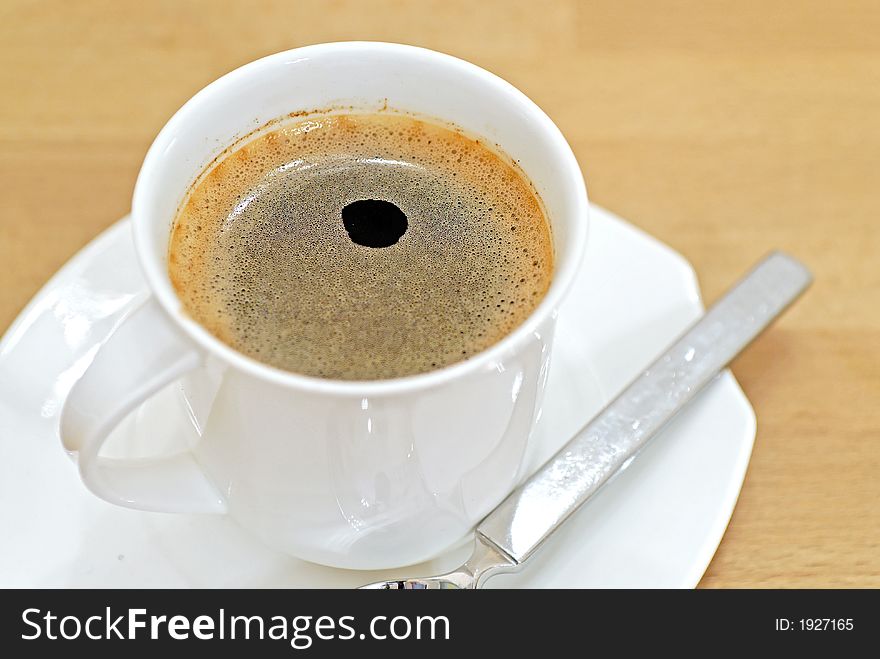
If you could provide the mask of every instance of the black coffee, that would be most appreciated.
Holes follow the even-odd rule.
[[[549,288],[553,266],[550,228],[529,182],[505,158],[476,139],[441,125],[393,114],[328,116],[280,126],[232,149],[209,168],[193,186],[176,219],[169,252],[169,274],[188,313],[228,345],[262,362],[296,373],[331,378],[372,380],[415,374],[452,364],[490,347],[518,326],[535,308]]]
[[[393,203],[382,200],[367,199],[354,201],[342,208],[341,214],[344,225],[349,236],[353,242],[366,247],[388,247],[396,243],[402,236],[408,226],[406,215]]]

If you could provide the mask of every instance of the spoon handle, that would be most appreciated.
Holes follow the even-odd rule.
[[[478,525],[476,532],[518,564],[526,560],[573,513],[614,476],[624,470],[640,450],[725,367],[808,287],[812,280],[810,272],[798,260],[779,252],[769,255],[713,305],[709,310],[530,478],[513,492]]]

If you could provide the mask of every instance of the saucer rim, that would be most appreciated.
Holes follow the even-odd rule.
[[[728,526],[742,488],[756,437],[757,423],[754,410],[732,373],[727,369],[718,380],[724,380],[727,387],[733,385],[727,405],[733,406],[734,393],[737,400],[738,412],[745,425],[743,439],[739,441],[735,459],[728,472],[726,487],[719,500],[723,502],[716,508],[710,530],[703,534],[704,539],[701,545],[697,548],[688,573],[682,577],[676,587],[691,588],[698,584],[712,560]],[[88,259],[108,248],[119,238],[123,231],[131,230],[127,215],[102,231],[67,260],[32,297],[0,338],[0,360],[15,346],[22,333],[26,331],[33,316],[42,312],[47,302],[47,295],[61,283],[75,275],[71,272]],[[591,214],[604,216],[611,220],[623,224],[627,230],[635,232],[674,259],[688,280],[688,284],[702,310],[703,305],[697,276],[691,264],[680,254],[666,244],[611,212],[591,204]],[[144,291],[148,290],[144,283]]]

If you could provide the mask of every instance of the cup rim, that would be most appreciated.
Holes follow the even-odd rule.
[[[132,204],[134,242],[139,261],[151,290],[168,316],[206,353],[217,355],[226,363],[252,376],[281,386],[314,392],[364,397],[405,393],[435,387],[473,373],[493,369],[505,355],[529,335],[539,331],[540,324],[549,316],[553,316],[580,269],[586,244],[588,203],[586,188],[580,168],[570,146],[555,123],[526,95],[504,79],[476,65],[451,55],[416,46],[383,42],[361,41],[344,41],[311,45],[275,53],[241,66],[210,83],[188,100],[168,121],[156,137],[146,155],[135,185]],[[252,358],[227,345],[183,312],[182,303],[165,275],[166,264],[153,258],[151,220],[145,209],[156,171],[179,126],[223,87],[256,73],[265,67],[347,51],[353,55],[370,51],[426,60],[457,70],[463,75],[474,77],[518,105],[538,126],[564,165],[567,179],[563,184],[574,203],[573,221],[579,225],[564,246],[568,256],[554,272],[550,287],[542,300],[523,322],[498,342],[467,359],[432,371],[395,378],[374,380],[346,380],[314,377],[280,369]]]

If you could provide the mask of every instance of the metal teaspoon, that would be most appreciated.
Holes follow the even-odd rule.
[[[536,472],[481,521],[476,528],[474,554],[459,568],[441,576],[379,582],[361,587],[372,589],[480,589],[490,577],[500,573],[517,571],[569,516],[595,495],[598,490],[627,467],[646,444],[809,286],[813,277],[803,264],[782,252],[773,252],[752,269],[625,389]]]

